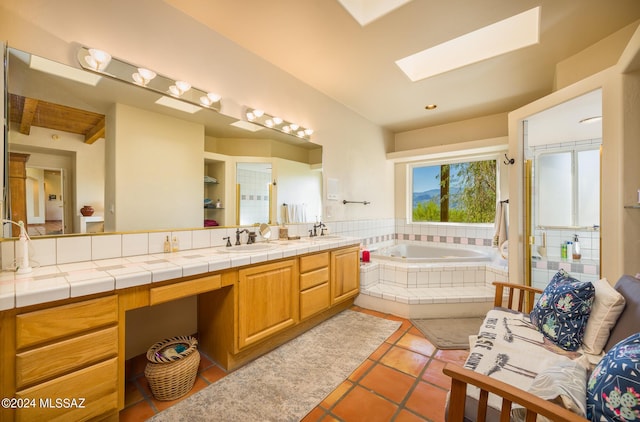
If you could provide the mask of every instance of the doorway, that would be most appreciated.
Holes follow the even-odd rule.
[[[64,173],[62,169],[58,169],[26,167],[26,195],[27,217],[27,229],[29,236],[34,236],[64,234],[65,230],[64,218],[65,212],[64,208],[65,200],[63,177]]]
[[[527,284],[544,289],[556,271],[563,269],[581,281],[597,281],[600,277],[600,193],[602,137],[602,90],[598,89],[531,116],[523,121],[524,128],[525,184],[526,188],[525,223],[526,237],[529,241],[525,257],[529,265],[525,266],[525,277],[529,277]]]

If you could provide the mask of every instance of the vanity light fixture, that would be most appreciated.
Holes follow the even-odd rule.
[[[221,107],[221,98],[218,94],[191,86],[188,82],[167,77],[145,67],[139,66],[114,57],[104,51],[92,48],[80,47],[77,54],[78,62],[83,69],[99,75],[105,76],[150,90],[160,95],[160,104],[186,112],[193,113],[205,108],[220,111]],[[173,97],[175,101],[169,101],[167,94]],[[183,102],[180,107],[176,102]]]
[[[296,136],[302,139],[309,140],[313,130],[308,128],[304,128],[294,123],[286,121],[279,117],[270,115],[262,110],[246,107],[244,115],[247,121],[268,128],[277,130],[284,133]]]
[[[132,77],[135,82],[140,85],[145,86],[158,75],[154,71],[144,68],[138,68],[138,72],[132,74]]]

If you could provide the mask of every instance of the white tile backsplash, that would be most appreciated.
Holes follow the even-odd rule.
[[[56,249],[57,263],[67,263],[84,261],[88,261],[92,259],[91,253],[92,253],[91,241],[93,236],[74,236],[72,237],[62,237],[56,238]],[[39,259],[36,255],[35,260]]]
[[[203,248],[207,248],[211,246],[211,238],[209,230],[198,230],[192,232],[192,248],[195,249]],[[183,248],[186,249],[188,248]]]
[[[126,256],[145,255],[149,253],[149,233],[131,233],[129,234],[122,234],[122,256]]]
[[[122,235],[118,234],[112,235],[103,235],[91,237],[91,248],[92,260],[97,260],[121,257],[122,255]]]
[[[31,240],[33,267],[126,257],[131,257],[163,253],[165,239],[169,236],[170,242],[175,235],[179,240],[180,251],[220,246],[224,246],[226,242],[225,237],[230,237],[231,243],[235,244],[235,228],[224,228],[215,227],[206,229],[116,234],[106,234],[36,239]],[[415,231],[415,236],[435,234],[437,229],[433,227],[416,225],[405,225],[402,219],[381,219],[325,222],[330,234],[361,238],[363,244],[370,248],[382,247],[393,243],[396,234],[400,228]],[[7,270],[15,266],[15,249],[17,242],[13,240],[0,242],[0,255],[3,269]],[[313,223],[287,225],[291,236],[308,237]],[[272,226],[273,239],[277,239],[278,227]],[[317,245],[310,246],[310,252],[322,249]],[[246,235],[242,235],[242,242],[246,241]],[[259,236],[258,241],[264,240]]]
[[[31,248],[32,252],[31,265],[32,267],[54,265],[57,263],[56,242],[56,238],[48,238],[46,239],[32,239],[32,244]]]

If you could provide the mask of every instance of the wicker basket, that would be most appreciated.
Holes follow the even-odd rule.
[[[201,356],[197,350],[197,340],[189,336],[180,336],[161,341],[153,345],[147,352],[147,364],[145,370],[145,374],[154,397],[159,400],[173,400],[183,396],[189,392],[194,385]],[[170,355],[165,352],[170,349],[174,349]]]

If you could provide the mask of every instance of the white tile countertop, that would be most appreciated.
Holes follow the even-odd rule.
[[[38,267],[28,274],[18,274],[13,271],[0,271],[0,311],[58,300],[111,291],[211,272],[336,248],[360,244],[360,239],[352,237],[330,236],[330,238],[303,238],[299,240],[269,241],[246,245],[228,247],[220,246],[206,248],[185,250],[171,253],[151,253],[143,255],[91,260]]]

